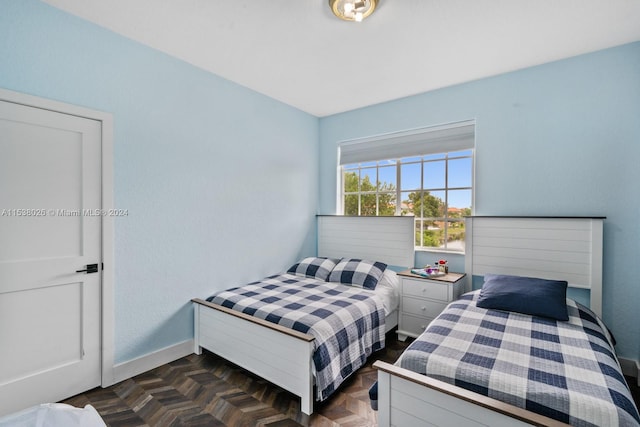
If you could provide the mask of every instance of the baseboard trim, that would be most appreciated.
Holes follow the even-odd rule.
[[[191,339],[156,351],[129,361],[115,365],[113,369],[114,380],[114,384],[125,380],[158,367],[162,365],[176,360],[189,355],[193,353],[194,345],[194,340]]]

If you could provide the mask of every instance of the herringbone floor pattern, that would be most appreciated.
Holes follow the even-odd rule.
[[[368,396],[368,388],[376,381],[377,371],[370,366],[377,359],[394,362],[407,345],[396,341],[395,337],[387,336],[387,348],[373,355],[366,366],[362,368],[351,378],[327,401],[315,405],[312,417],[300,413],[300,399],[285,391],[213,354],[191,355],[105,389],[98,388],[63,401],[79,408],[91,403],[101,415],[108,426],[117,427],[149,426],[154,427],[201,426],[263,426],[267,427],[310,426],[318,427],[349,426],[377,426],[376,412],[371,409]]]
[[[371,366],[375,360],[395,361],[409,343],[398,342],[390,333],[387,337],[387,348],[373,355],[366,366],[362,368],[350,379],[328,400],[314,406],[314,414],[310,417],[300,413],[300,400],[287,392],[213,354],[205,353],[201,356],[191,355],[105,389],[98,388],[71,398],[64,402],[80,408],[90,403],[101,415],[109,427],[130,427],[227,426],[231,427],[246,426],[284,427],[295,426],[329,427],[342,426],[375,426],[377,413],[370,408],[368,390],[377,378],[377,371]],[[636,404],[640,404],[640,389],[636,384],[635,378],[627,378]]]

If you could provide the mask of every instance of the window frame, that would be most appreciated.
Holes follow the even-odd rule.
[[[423,213],[413,213],[416,223],[416,229],[420,237],[419,245],[415,245],[415,250],[439,252],[447,252],[464,254],[464,248],[461,250],[448,248],[448,239],[452,223],[463,221],[451,217],[449,210],[449,193],[453,191],[470,190],[471,216],[475,212],[475,164],[476,160],[475,141],[475,121],[467,121],[462,123],[436,127],[438,131],[472,125],[472,135],[473,141],[471,147],[460,148],[460,142],[454,142],[452,146],[453,150],[441,151],[433,151],[433,146],[426,148],[425,153],[408,157],[380,159],[347,164],[338,161],[338,211],[345,215],[346,195],[358,195],[358,216],[362,215],[361,208],[362,194],[376,194],[376,216],[380,216],[380,194],[389,194],[389,191],[380,191],[380,167],[388,167],[395,164],[396,172],[395,193],[395,209],[394,216],[402,216],[402,195],[414,192],[440,192],[444,193],[443,205],[446,207],[441,217],[422,217]],[[470,159],[471,163],[470,178],[470,186],[462,186],[450,187],[449,162],[457,159]],[[423,232],[425,221],[444,222],[443,247],[424,246],[424,236]],[[424,176],[426,163],[444,162],[444,187],[425,188]],[[402,166],[409,164],[420,164],[420,189],[406,189],[402,187]],[[377,137],[360,140],[346,141],[347,144],[365,144],[368,140],[383,144],[392,143],[400,134],[401,138],[409,133],[397,133],[390,136]],[[369,174],[370,178],[375,178],[374,184],[375,190],[361,192],[363,170],[371,171],[375,170],[375,175]],[[356,192],[345,192],[345,177],[347,172],[355,172],[358,180],[358,188]],[[425,135],[425,141],[429,141],[429,133],[435,128],[426,128],[419,131],[411,131],[410,135]],[[447,146],[446,142],[436,145],[441,149]],[[441,155],[441,158],[433,158],[434,155]]]

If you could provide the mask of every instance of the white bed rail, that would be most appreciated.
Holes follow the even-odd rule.
[[[401,426],[422,427],[442,426],[471,427],[489,426],[494,427],[542,426],[557,427],[564,427],[568,425],[552,419],[449,384],[381,361],[376,361],[373,366],[378,369],[378,419],[379,427]]]
[[[287,328],[199,299],[194,299],[195,333],[195,354],[201,354],[202,347],[293,393],[301,398],[301,411],[306,414],[312,414],[314,398],[313,391],[312,358],[315,337]]]

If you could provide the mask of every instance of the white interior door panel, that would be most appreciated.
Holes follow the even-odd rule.
[[[0,100],[0,241],[0,393],[0,416],[40,403],[57,401],[100,385],[100,347],[101,273],[76,272],[91,264],[101,265],[101,122],[93,120]]]

